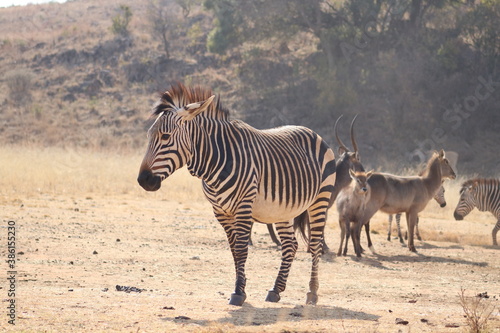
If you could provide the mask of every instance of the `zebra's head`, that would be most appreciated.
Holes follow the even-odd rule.
[[[140,168],[138,179],[139,184],[147,191],[157,191],[161,186],[161,182],[169,176],[175,171],[185,165],[191,157],[191,148],[192,142],[189,130],[191,121],[199,114],[207,109],[212,102],[215,96],[213,95],[202,101],[187,104],[180,106],[187,100],[166,92],[160,101],[153,109],[156,119],[148,132],[148,147]]]
[[[460,198],[456,208],[454,212],[454,218],[457,220],[463,220],[464,217],[469,214],[476,205],[475,194],[477,190],[478,182],[472,182],[468,181],[462,185],[462,187],[460,190]]]

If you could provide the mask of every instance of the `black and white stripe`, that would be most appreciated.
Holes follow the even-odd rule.
[[[481,211],[490,211],[497,219],[496,224],[492,231],[492,235],[493,245],[498,245],[496,237],[497,232],[500,230],[500,180],[494,179],[475,178],[464,182],[460,190],[460,199],[454,212],[454,216],[456,220],[461,220],[476,207]]]
[[[307,222],[310,231],[309,244],[313,258],[310,286],[307,303],[317,303],[318,265],[328,205],[335,180],[335,161],[333,152],[319,135],[307,128],[298,126],[288,126],[266,130],[258,130],[241,121],[230,120],[227,111],[222,107],[218,98],[214,102],[210,91],[177,85],[165,93],[153,111],[157,118],[155,123],[149,131],[149,146],[140,171],[138,182],[147,190],[159,190],[161,181],[185,164],[192,175],[202,179],[203,191],[213,207],[215,216],[226,232],[234,260],[236,271],[236,287],[229,304],[241,305],[245,298],[245,287],[246,281],[244,268],[247,257],[250,232],[253,222],[275,223],[282,243],[282,263],[273,289],[269,291],[267,301],[279,301],[280,293],[285,290],[287,278],[297,247],[292,219],[307,211],[310,219],[304,219],[300,229],[304,235]]]

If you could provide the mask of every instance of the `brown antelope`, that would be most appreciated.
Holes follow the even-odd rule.
[[[434,152],[427,164],[421,176],[405,177],[382,173],[375,173],[370,177],[368,181],[371,191],[370,200],[367,202],[364,215],[359,221],[356,227],[356,232],[352,235],[359,238],[361,227],[369,222],[375,213],[379,210],[388,214],[394,214],[402,212],[406,213],[408,229],[408,247],[410,251],[416,252],[414,244],[414,231],[417,220],[418,213],[423,210],[439,189],[442,183],[443,178],[455,179],[456,175],[445,156],[444,149],[439,152]],[[358,246],[359,240],[355,248],[357,257],[361,256],[361,248]]]
[[[341,230],[340,246],[337,254],[339,257],[342,253],[343,243],[345,238],[345,247],[343,253],[346,256],[347,250],[348,240],[351,232],[355,232],[355,226],[364,214],[366,204],[370,199],[370,187],[368,183],[369,178],[373,175],[373,170],[368,172],[360,171],[354,171],[349,169],[350,177],[353,181],[346,187],[341,190],[337,198],[337,209],[339,216],[339,223]],[[353,244],[355,248],[360,245],[355,243],[360,241],[358,237],[352,237]],[[374,252],[373,248],[370,243],[370,249]]]
[[[440,206],[441,207],[446,207],[446,202],[444,194],[445,194],[445,190],[442,184],[435,196],[433,197]],[[404,244],[400,226],[401,213],[396,213],[395,218],[397,227],[398,237],[401,244]],[[389,215],[388,224],[388,233],[387,240],[391,242],[391,233],[392,227],[393,215]],[[422,239],[420,235],[418,226],[419,222],[419,218],[417,218],[417,222],[415,226],[415,233],[418,240],[421,241]],[[406,237],[407,240],[407,234]]]

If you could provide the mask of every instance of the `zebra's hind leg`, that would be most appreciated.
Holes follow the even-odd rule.
[[[397,213],[395,217],[397,227],[398,235],[399,240],[402,245],[404,245],[404,242],[401,230],[401,223],[400,225],[401,217],[401,213]],[[407,235],[405,238],[407,239]]]
[[[310,277],[309,288],[310,290],[307,294],[306,304],[310,304],[315,305],[318,300],[317,292],[319,288],[318,271],[318,266],[322,251],[322,243],[326,221],[326,213],[328,206],[328,200],[324,200],[320,196],[313,205],[308,210],[310,218],[310,230],[309,247],[311,252],[312,258],[311,279]]]
[[[500,218],[499,218],[493,230],[492,231],[492,236],[493,246],[498,246],[497,239],[497,233],[500,229]]]
[[[388,216],[388,233],[387,240],[390,241],[391,241],[391,232],[393,217],[392,213],[391,215]]]
[[[293,222],[283,222],[281,223],[276,223],[276,229],[280,238],[282,247],[282,259],[280,269],[276,280],[273,289],[269,290],[266,299],[267,302],[278,302],[280,299],[280,293],[284,291],[286,287],[286,284],[290,269],[296,253],[298,246],[294,231]]]

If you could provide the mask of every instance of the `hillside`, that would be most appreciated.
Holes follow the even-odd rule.
[[[134,150],[144,148],[148,111],[161,91],[178,81],[206,86],[221,94],[224,104],[231,109],[234,117],[243,119],[259,128],[291,124],[298,124],[312,127],[334,145],[333,123],[340,114],[346,115],[340,131],[345,141],[349,142],[347,125],[354,114],[360,114],[356,128],[360,150],[365,164],[371,168],[399,171],[423,161],[428,149],[444,148],[459,153],[459,172],[498,176],[500,133],[498,109],[500,105],[496,72],[476,72],[472,74],[452,74],[443,78],[424,77],[419,67],[424,61],[424,56],[394,63],[395,52],[378,53],[375,66],[364,71],[366,78],[352,83],[352,75],[343,80],[338,68],[335,80],[326,79],[320,72],[322,62],[321,41],[309,31],[304,30],[282,37],[260,37],[230,49],[223,55],[207,51],[207,38],[218,21],[214,14],[196,1],[166,1],[163,8],[168,15],[167,36],[170,44],[168,57],[158,35],[152,32],[152,15],[149,10],[150,2],[83,0],[0,9],[0,73],[0,143],[42,146],[81,147],[103,150]],[[128,6],[132,14],[127,36],[120,36],[111,31],[113,19],[120,14],[120,5]],[[447,114],[455,102],[467,104],[478,90],[489,93],[488,98],[480,99],[471,112]],[[472,52],[470,47],[460,46],[456,56],[466,61]],[[183,10],[178,3],[190,3],[189,11]],[[482,82],[494,82],[487,88]]]

